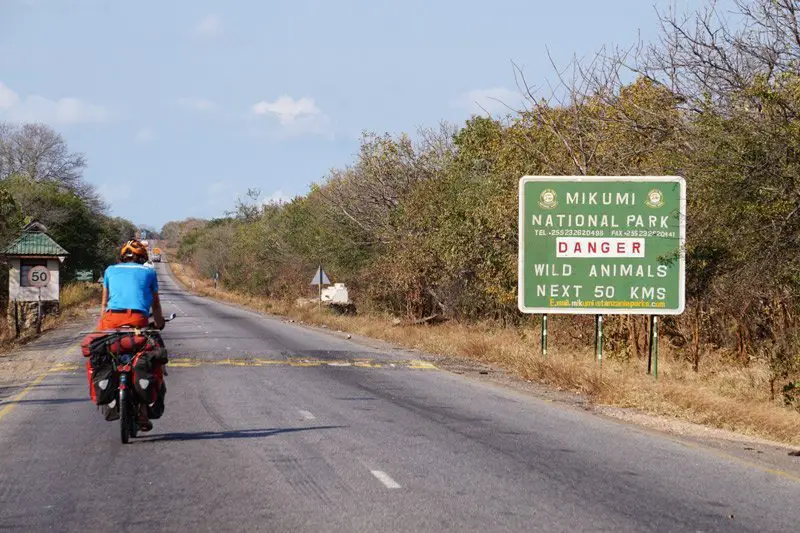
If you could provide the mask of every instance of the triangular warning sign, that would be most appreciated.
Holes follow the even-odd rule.
[[[320,281],[324,284],[331,284],[330,280],[325,272],[320,270],[322,269],[319,266],[312,280],[311,285],[319,285]],[[321,275],[321,280],[320,278]]]

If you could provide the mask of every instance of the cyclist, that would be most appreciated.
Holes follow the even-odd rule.
[[[158,293],[158,283],[155,270],[144,265],[148,260],[147,248],[139,241],[134,239],[126,242],[122,247],[120,253],[120,263],[108,267],[103,276],[102,307],[100,320],[98,326],[98,330],[109,330],[127,326],[145,328],[149,326],[149,313],[152,306],[154,325],[159,329],[163,329],[165,324]],[[136,420],[142,431],[148,431],[153,428],[147,413],[147,406],[142,404]],[[160,365],[153,371],[159,386],[163,381],[163,372]],[[113,419],[114,413],[106,413],[106,419]]]

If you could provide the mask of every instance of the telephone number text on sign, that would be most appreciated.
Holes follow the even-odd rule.
[[[563,237],[556,240],[556,257],[561,258],[645,258],[645,240],[640,238],[597,238],[575,237]]]

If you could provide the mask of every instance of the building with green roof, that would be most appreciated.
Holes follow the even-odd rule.
[[[47,228],[35,220],[24,227],[20,236],[2,251],[10,266],[9,277],[9,300],[15,302],[38,302],[40,298],[44,302],[59,302],[59,280],[60,266],[70,253],[62,247],[47,234]],[[42,287],[34,286],[30,278],[30,270],[37,266],[46,267],[49,275],[46,285]]]
[[[10,256],[35,258],[52,257],[65,257],[69,253],[57,243],[46,233],[46,229],[43,225],[34,222],[25,227],[22,234],[3,251],[3,255]]]

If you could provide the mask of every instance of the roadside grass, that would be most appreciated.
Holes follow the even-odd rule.
[[[102,287],[99,283],[85,282],[75,282],[68,284],[61,288],[60,295],[62,313],[70,313],[83,312],[90,307],[101,304]]]
[[[101,302],[102,288],[100,284],[89,282],[74,282],[64,285],[60,290],[60,313],[56,316],[46,316],[42,325],[42,333],[54,329],[75,318],[82,318],[88,316],[89,309],[99,306]],[[8,352],[15,347],[29,342],[37,337],[35,327],[31,327],[23,331],[19,338],[14,338],[14,325],[4,317],[0,322],[0,353]]]
[[[467,358],[500,367],[529,381],[542,383],[558,389],[584,394],[592,403],[638,409],[649,414],[664,416],[794,445],[800,444],[800,412],[769,398],[769,372],[765,365],[754,364],[746,368],[729,363],[722,354],[707,354],[699,372],[694,372],[689,364],[669,352],[669,347],[661,340],[658,381],[646,374],[646,359],[605,359],[600,366],[595,360],[591,346],[581,346],[573,342],[554,342],[553,339],[569,337],[553,330],[546,360],[540,354],[539,331],[529,328],[504,328],[489,324],[462,324],[450,322],[434,326],[394,324],[391,317],[370,315],[343,316],[308,305],[251,296],[213,287],[213,282],[201,278],[188,266],[170,262],[172,271],[181,283],[198,293],[273,314],[286,316],[307,324],[324,325],[331,329],[381,339],[397,345],[439,355]]]

